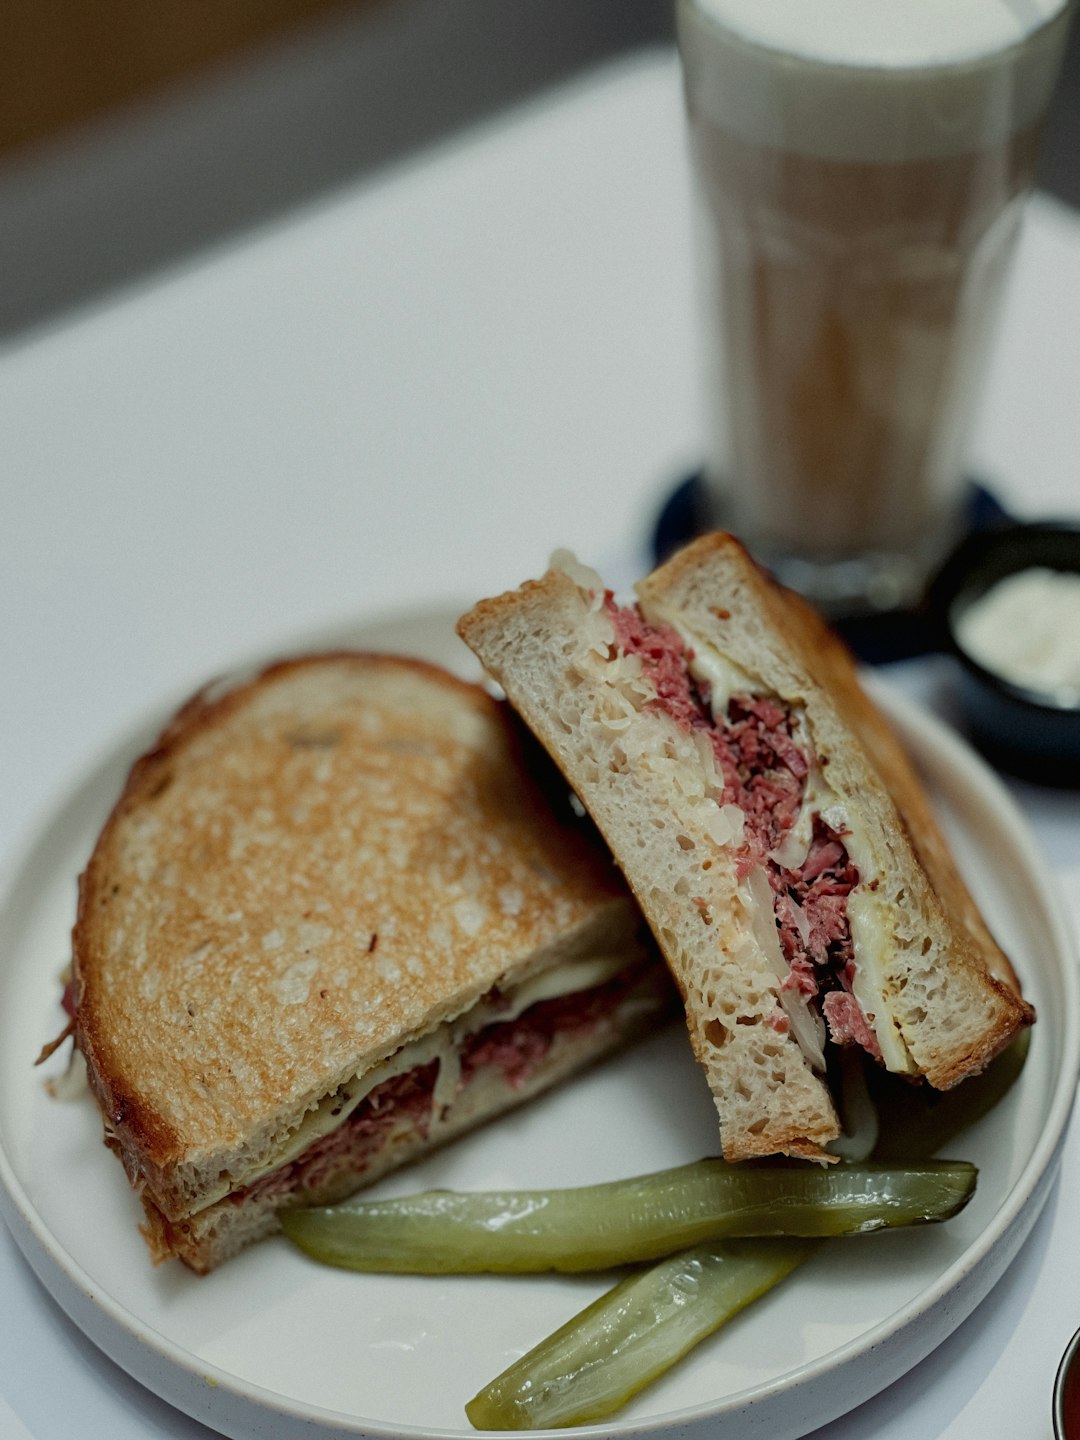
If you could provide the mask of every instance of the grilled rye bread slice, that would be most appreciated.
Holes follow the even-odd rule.
[[[197,694],[137,763],[81,877],[73,947],[75,1036],[112,1145],[142,1198],[155,1255],[178,1254],[203,1271],[274,1226],[278,1205],[327,1201],[515,1102],[634,1033],[667,1002],[667,976],[644,942],[639,914],[602,845],[545,793],[536,764],[506,706],[441,670],[406,658],[345,653],[285,661],[223,691]],[[470,1035],[469,1013],[498,1024],[516,987],[546,993],[539,976],[562,973],[616,994],[592,1025],[541,1034],[522,1072],[479,1090],[444,1072]],[[338,1146],[329,1165],[304,1163],[302,1142],[310,1138],[326,1152],[328,1127],[360,1105],[358,1077],[384,1076],[401,1091],[403,1056],[426,1066],[427,1108],[391,1128],[380,1142]]]

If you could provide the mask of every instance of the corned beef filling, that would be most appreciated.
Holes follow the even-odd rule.
[[[439,1061],[434,1059],[378,1084],[338,1128],[314,1141],[301,1155],[250,1185],[231,1192],[228,1198],[236,1203],[268,1195],[297,1196],[316,1191],[328,1177],[345,1169],[358,1177],[389,1140],[391,1132],[403,1127],[426,1138],[430,1127]],[[587,991],[538,1001],[513,1020],[492,1022],[465,1039],[459,1051],[460,1071],[458,1095],[483,1071],[499,1070],[513,1090],[521,1087],[536,1071],[557,1037],[591,1031],[611,1016],[641,975],[641,966],[631,965],[604,984]]]
[[[614,1012],[623,997],[641,974],[640,966],[632,965],[606,983],[590,990],[554,997],[536,1003],[514,1020],[489,1024],[466,1040],[460,1052],[461,1086],[466,1085],[477,1072],[497,1066],[513,1089],[520,1088],[535,1071],[550,1049],[556,1037],[589,1033]]]
[[[640,657],[645,675],[656,688],[658,705],[684,730],[705,732],[709,739],[725,786],[719,803],[737,805],[744,815],[744,866],[762,866],[772,888],[774,914],[784,956],[791,968],[782,988],[820,1001],[831,1039],[838,1044],[857,1043],[880,1060],[878,1041],[852,993],[854,960],[846,899],[860,878],[840,836],[818,815],[814,817],[812,839],[806,858],[796,869],[786,868],[771,856],[798,820],[810,764],[795,737],[795,719],[780,703],[761,695],[733,695],[725,719],[713,719],[708,687],[695,681],[687,669],[691,655],[673,627],[651,625],[634,606],[619,607],[608,594],[605,607],[613,626],[619,651]],[[786,1016],[776,1016],[777,1029],[787,1029]]]

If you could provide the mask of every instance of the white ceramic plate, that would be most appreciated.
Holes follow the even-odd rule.
[[[100,1122],[90,1099],[50,1101],[32,1064],[41,1042],[59,1029],[58,975],[67,958],[76,879],[130,762],[158,729],[159,714],[101,760],[48,819],[0,902],[0,1201],[13,1232],[44,1284],[87,1335],[131,1374],[182,1410],[231,1437],[423,1437],[471,1434],[461,1408],[480,1386],[606,1287],[593,1278],[366,1277],[322,1269],[277,1240],[259,1245],[204,1280],[174,1265],[154,1270],[136,1230],[140,1210],[118,1164],[102,1145]],[[835,1243],[638,1399],[601,1433],[642,1437],[769,1435],[770,1440],[793,1440],[862,1402],[923,1358],[961,1322],[1001,1275],[1035,1222],[1053,1177],[1080,1064],[1080,998],[1069,941],[1026,826],[995,778],[948,730],[883,688],[879,695],[917,755],[967,876],[1041,1014],[1028,1063],[1010,1097],[963,1140],[963,1153],[981,1167],[978,1191],[968,1209],[946,1226]],[[384,1184],[383,1190],[581,1183],[640,1172],[716,1151],[714,1112],[678,1025],[634,1050]],[[452,610],[440,610],[310,638],[313,646],[346,644],[418,654],[473,674],[471,659],[452,633]]]

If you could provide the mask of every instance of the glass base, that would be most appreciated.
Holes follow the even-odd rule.
[[[870,664],[908,658],[939,648],[937,638],[923,603],[929,578],[917,560],[885,553],[834,562],[816,562],[800,556],[759,554],[755,557],[783,583],[812,602],[832,623],[859,657]],[[717,514],[700,471],[679,482],[661,508],[653,534],[653,554],[659,564],[693,537],[724,525],[722,513]],[[1001,523],[1009,517],[991,492],[978,483],[970,481],[956,543],[969,534]]]

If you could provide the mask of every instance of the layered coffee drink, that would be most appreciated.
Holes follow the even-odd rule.
[[[710,482],[722,521],[786,579],[833,611],[890,607],[911,600],[959,524],[972,425],[1000,298],[1035,162],[1038,132],[1053,86],[1067,21],[1065,0],[732,0],[680,0],[679,30],[698,195]]]

